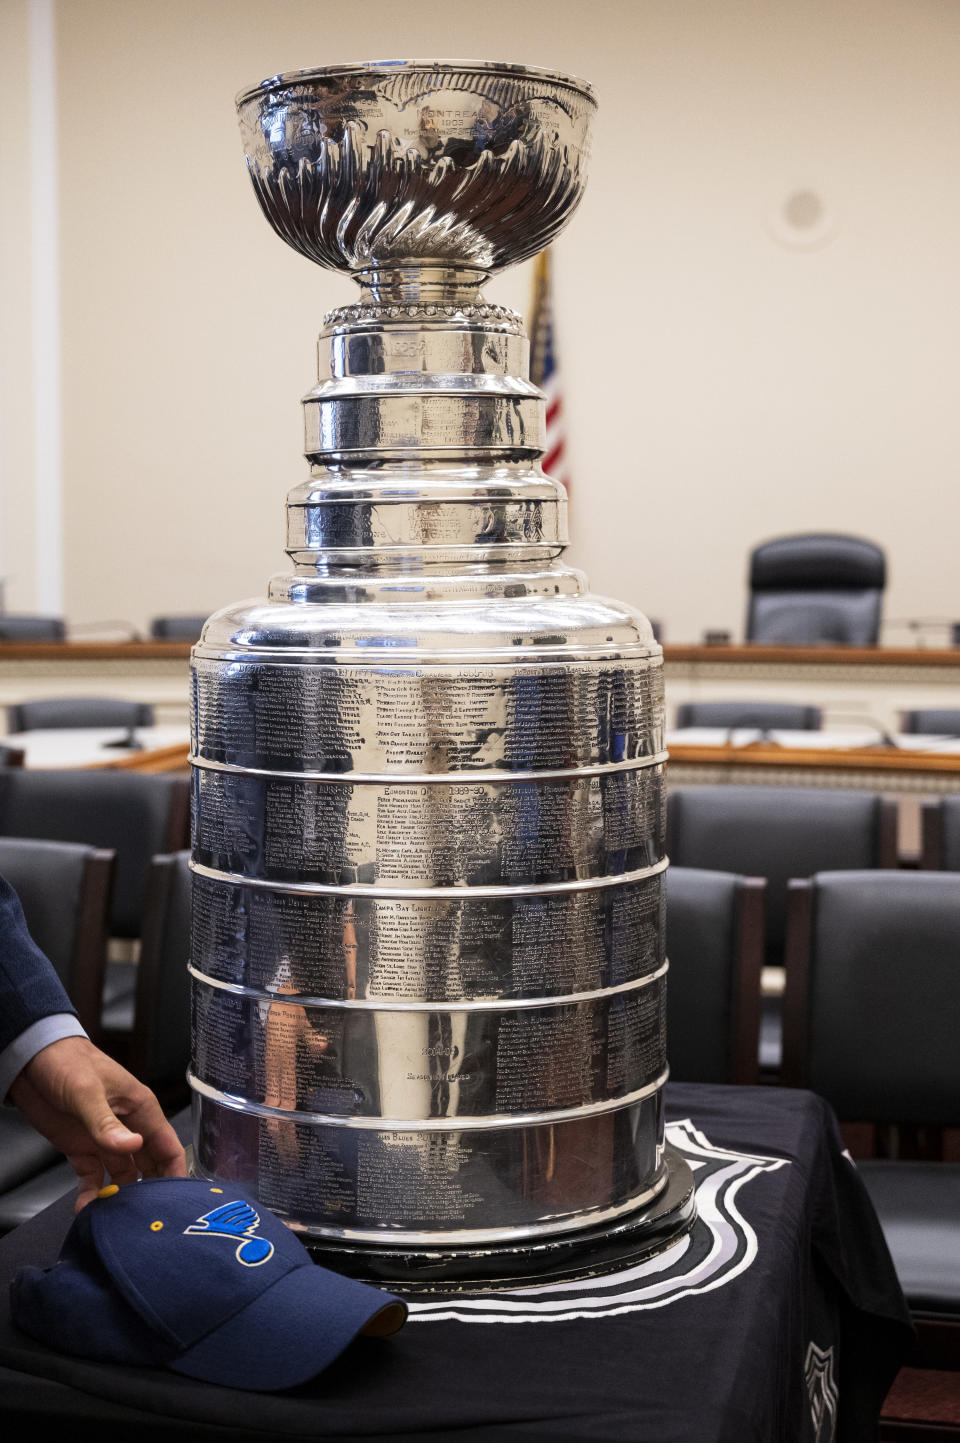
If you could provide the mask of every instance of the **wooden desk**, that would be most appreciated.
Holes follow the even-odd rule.
[[[123,769],[145,773],[188,772],[190,747],[189,740],[172,745],[151,747],[146,743],[144,751],[125,753],[110,761],[90,763],[91,766],[98,766],[105,769]]]
[[[743,643],[726,645],[682,644],[664,646],[665,661],[669,663],[711,664],[739,668],[782,666],[797,668],[816,666],[824,668],[903,667],[927,669],[950,667],[960,674],[960,648],[813,646],[776,646]]]
[[[24,766],[31,769],[63,769],[76,768],[119,769],[152,772],[180,771],[188,768],[189,730],[184,724],[136,728],[135,736],[142,746],[137,750],[110,746],[112,742],[124,740],[125,728],[78,728],[44,729],[11,734],[7,741],[24,752]]]
[[[189,715],[189,642],[133,641],[113,644],[93,643],[0,643],[0,708],[23,701],[63,696],[99,695],[150,703],[154,708],[158,723],[187,723]]]
[[[826,727],[849,720],[871,720],[888,731],[898,730],[900,711],[924,707],[960,707],[960,648],[904,648],[802,647],[674,645],[664,647],[666,692],[670,719],[677,704],[706,700],[788,701],[816,705],[824,709]]]
[[[822,706],[827,726],[853,719],[872,720],[887,730],[897,730],[899,711],[924,706],[960,706],[960,648],[841,648],[675,645],[664,648],[668,707],[695,700],[789,700]],[[0,643],[0,707],[25,700],[63,695],[106,695],[147,702],[154,706],[158,723],[188,722],[190,644],[181,642],[135,641],[123,643]]]
[[[66,661],[135,662],[139,660],[189,659],[191,648],[190,642],[158,640],[132,640],[120,642],[0,642],[0,663],[39,661]]]
[[[820,748],[783,747],[761,742],[745,746],[685,744],[668,740],[669,760],[667,771],[671,785],[720,783],[792,786],[850,787],[887,793],[928,794],[960,792],[960,753],[907,751],[896,747]]]

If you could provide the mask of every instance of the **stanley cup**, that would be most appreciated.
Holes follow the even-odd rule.
[[[662,655],[646,619],[628,606],[589,593],[584,575],[565,565],[566,493],[543,472],[544,396],[528,379],[529,345],[519,316],[483,296],[490,274],[539,251],[561,231],[583,194],[594,100],[590,86],[564,75],[509,64],[407,61],[335,66],[274,77],[238,97],[248,170],[261,207],[279,236],[315,263],[352,274],[362,296],[324,318],[318,384],[303,400],[309,478],[287,497],[289,572],[272,579],[267,597],[223,609],[209,620],[193,657],[194,918],[192,951],[195,1166],[210,1179],[242,1183],[320,1248],[366,1259],[401,1255],[413,1269],[450,1258],[454,1276],[470,1257],[552,1256],[574,1236],[692,1217],[692,1187],[664,1142],[665,1025]]]

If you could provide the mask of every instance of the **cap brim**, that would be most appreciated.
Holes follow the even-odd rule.
[[[369,1324],[378,1337],[397,1330],[406,1319],[406,1305],[396,1297],[309,1263],[288,1273],[227,1322],[166,1364],[176,1372],[207,1381],[253,1391],[277,1391],[303,1383],[327,1367]]]

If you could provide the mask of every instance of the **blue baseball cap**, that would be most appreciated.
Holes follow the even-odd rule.
[[[57,1262],[50,1268],[25,1267],[15,1275],[10,1292],[14,1324],[36,1339],[58,1350],[101,1361],[160,1366],[206,1381],[256,1391],[282,1390],[306,1381],[329,1365],[358,1334],[383,1337],[396,1332],[406,1320],[406,1304],[399,1298],[316,1265],[298,1238],[274,1214],[233,1186],[192,1179],[147,1179],[121,1187],[109,1186],[74,1219]]]

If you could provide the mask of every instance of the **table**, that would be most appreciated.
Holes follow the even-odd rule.
[[[184,769],[188,766],[189,729],[185,724],[137,727],[134,733],[139,749],[122,745],[129,737],[129,730],[123,727],[101,728],[50,728],[7,734],[3,742],[24,752],[24,766],[31,769],[92,768],[134,770],[152,772]]]
[[[664,649],[666,695],[671,718],[675,707],[684,702],[712,700],[788,701],[822,706],[827,726],[855,720],[875,722],[889,731],[897,729],[899,711],[924,707],[960,706],[960,647],[945,648],[903,647],[800,647],[745,644],[718,646],[696,645],[667,645]]]
[[[712,699],[789,700],[824,706],[828,723],[866,716],[888,729],[895,729],[900,709],[956,705],[960,690],[960,648],[888,647],[804,647],[668,645],[663,649],[668,707],[687,701]],[[0,643],[0,707],[30,698],[91,694],[115,696],[152,703],[161,722],[187,722],[189,701],[189,642],[150,641],[119,642]]]
[[[826,1104],[809,1093],[771,1088],[710,1087],[674,1084],[667,1087],[671,1139],[689,1158],[698,1179],[699,1219],[691,1236],[636,1268],[598,1280],[488,1295],[413,1300],[408,1326],[392,1340],[358,1340],[317,1381],[279,1396],[212,1387],[163,1371],[103,1365],[53,1354],[12,1329],[6,1307],[7,1281],[20,1263],[52,1261],[69,1220],[69,1198],[0,1242],[3,1309],[0,1321],[0,1416],[25,1430],[43,1421],[62,1428],[71,1439],[115,1437],[160,1440],[229,1438],[230,1443],[271,1443],[288,1437],[405,1442],[425,1438],[495,1443],[521,1438],[619,1440],[658,1443],[861,1443],[872,1438],[883,1395],[913,1336],[875,1215]]]
[[[666,732],[671,785],[725,783],[794,786],[852,787],[890,794],[922,795],[960,792],[960,738],[917,735],[893,735],[872,729],[805,731],[705,728],[685,728]]]
[[[152,640],[115,643],[86,642],[0,643],[0,708],[26,700],[65,696],[99,695],[153,704],[158,722],[187,724],[189,713],[189,669],[190,643]]]

